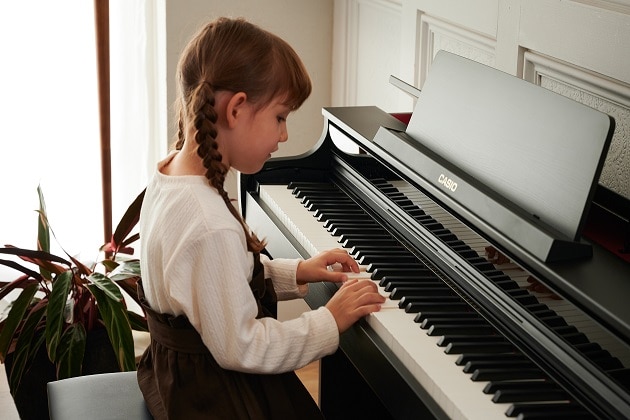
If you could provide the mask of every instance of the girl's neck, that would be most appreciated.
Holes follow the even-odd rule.
[[[175,152],[173,157],[166,165],[161,168],[161,172],[166,175],[175,176],[195,175],[204,176],[206,172],[206,169],[203,165],[201,158],[197,155],[196,151],[190,152],[183,148],[182,150]]]

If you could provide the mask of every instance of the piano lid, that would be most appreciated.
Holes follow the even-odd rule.
[[[418,100],[405,135],[381,129],[374,142],[422,177],[445,197],[445,201],[452,202],[472,213],[482,224],[521,245],[528,253],[545,262],[592,256],[590,246],[580,240],[580,236],[614,130],[614,120],[609,116],[582,104],[500,71],[444,51],[439,51]]]

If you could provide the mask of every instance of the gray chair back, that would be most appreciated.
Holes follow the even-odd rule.
[[[147,409],[141,392],[138,385],[136,371],[88,375],[49,382],[47,386],[50,416],[51,420],[59,420],[88,419],[95,420],[134,419],[153,419]]]

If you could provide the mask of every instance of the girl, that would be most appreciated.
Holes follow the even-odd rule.
[[[287,137],[286,119],[311,93],[311,82],[301,61],[292,48],[278,37],[243,20],[221,18],[206,25],[190,42],[183,52],[178,66],[179,100],[179,132],[174,151],[158,165],[158,170],[146,191],[141,216],[142,281],[139,287],[149,322],[151,342],[138,367],[138,380],[148,406],[154,418],[321,418],[318,407],[292,371],[337,350],[340,334],[360,318],[379,309],[384,300],[372,281],[347,280],[347,274],[327,270],[328,265],[338,264],[346,271],[359,272],[358,264],[343,250],[330,250],[307,260],[269,259],[260,253],[265,246],[247,227],[224,189],[224,179],[230,167],[245,173],[255,173]],[[325,306],[306,313],[297,319],[281,322],[272,317],[268,307],[280,299],[302,297],[308,292],[308,283],[319,281],[345,282]]]

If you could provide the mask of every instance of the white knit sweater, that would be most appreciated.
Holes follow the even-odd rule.
[[[257,306],[249,285],[253,267],[253,255],[247,251],[244,233],[240,224],[231,214],[217,191],[210,186],[204,176],[167,176],[158,171],[169,159],[158,164],[158,170],[146,190],[140,220],[142,281],[147,300],[156,312],[187,316],[220,366],[226,369],[255,373],[278,373],[294,370],[335,351],[340,340],[335,320],[325,307],[305,313],[297,319],[281,322],[271,318],[256,319]],[[295,277],[298,260],[280,259],[269,260],[261,255],[266,277],[272,278],[279,300],[305,296],[307,286],[297,287]]]

